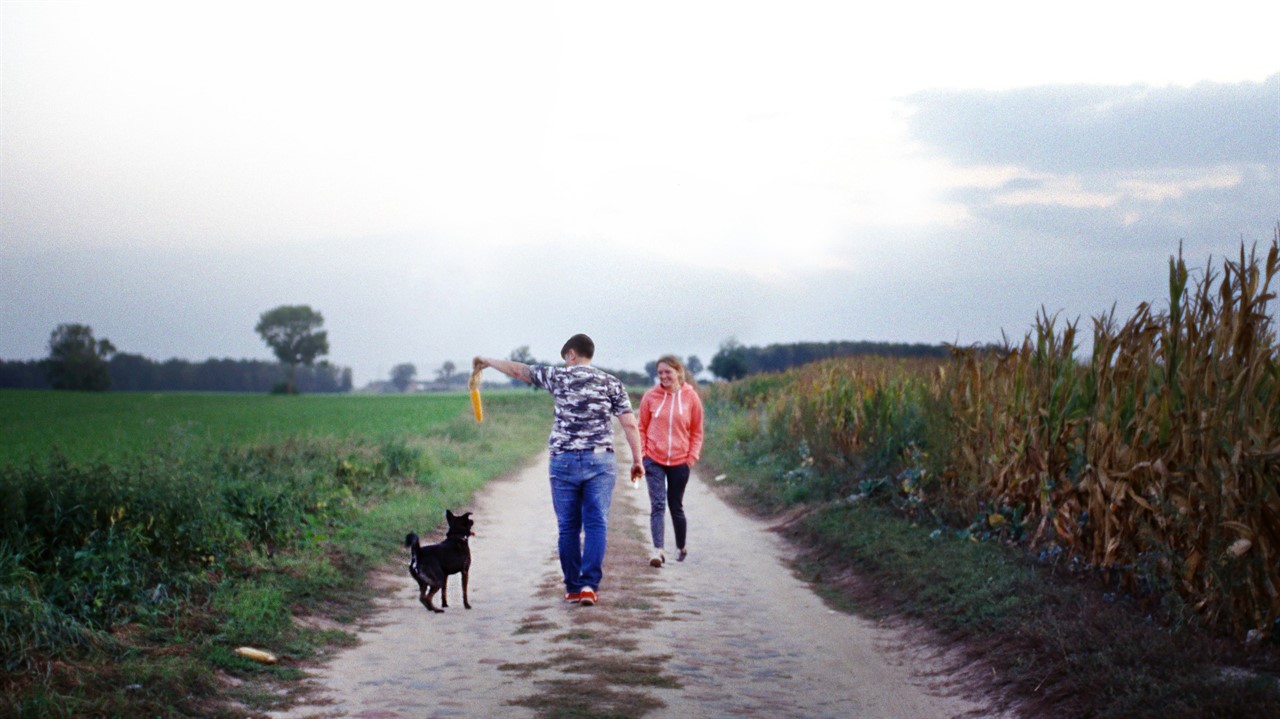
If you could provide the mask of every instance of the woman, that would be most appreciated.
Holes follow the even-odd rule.
[[[687,557],[686,538],[687,524],[683,506],[683,497],[692,468],[699,459],[703,442],[703,407],[686,368],[678,357],[666,354],[657,361],[658,385],[646,392],[639,405],[639,423],[644,453],[643,462],[651,506],[651,528],[653,547],[650,564],[656,568],[664,565],[665,511],[669,506],[674,529],[678,562]]]

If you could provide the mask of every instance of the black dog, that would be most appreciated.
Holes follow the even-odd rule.
[[[411,548],[409,568],[409,573],[417,582],[420,588],[420,602],[432,612],[444,612],[433,605],[432,600],[437,591],[441,591],[441,607],[447,607],[447,578],[449,574],[461,573],[464,608],[470,609],[467,592],[471,559],[468,539],[473,535],[471,513],[456,515],[446,509],[448,528],[445,540],[441,543],[420,547],[418,535],[412,533],[408,534],[404,545]]]

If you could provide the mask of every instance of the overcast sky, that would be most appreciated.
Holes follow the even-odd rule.
[[[870,8],[847,2],[141,3],[107,2],[0,2],[0,359],[39,359],[56,324],[82,322],[123,350],[157,359],[272,358],[253,328],[260,313],[280,304],[308,304],[324,314],[333,363],[353,368],[359,386],[409,361],[427,378],[447,359],[464,366],[475,353],[503,357],[522,344],[549,360],[575,331],[596,337],[598,365],[637,370],[663,352],[710,358],[729,336],[745,344],[840,340],[973,343],[1024,335],[1040,308],[1085,321],[1113,306],[1126,317],[1140,301],[1167,304],[1167,260],[1180,244],[1191,266],[1273,237],[1280,214],[1280,5],[1230,0],[1179,8],[1166,2],[896,2]]]

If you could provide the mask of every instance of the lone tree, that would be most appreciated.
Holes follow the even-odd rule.
[[[656,382],[657,376],[657,360],[651,360],[645,364],[644,369],[650,383]]]
[[[508,358],[509,360],[530,365],[538,364],[538,362],[531,353],[529,345],[522,345],[512,350]],[[513,378],[509,381],[512,386],[531,386],[526,384],[520,380]]]
[[[453,377],[456,370],[456,365],[451,361],[446,360],[436,372],[438,381],[447,383]]]
[[[402,392],[406,391],[416,375],[417,371],[415,365],[408,363],[403,363],[395,366],[391,372],[391,383],[395,386],[398,391]]]
[[[512,350],[508,359],[526,364],[532,365],[538,363],[531,353],[529,345],[522,345]]]
[[[299,364],[311,366],[317,357],[329,353],[327,332],[319,330],[323,324],[323,316],[306,305],[291,306],[283,305],[263,313],[255,329],[260,334],[279,360],[290,367],[285,392],[296,395],[296,369]]]
[[[47,378],[54,389],[93,391],[104,391],[110,388],[110,377],[107,358],[117,350],[108,339],[95,340],[91,327],[79,324],[60,324],[52,332],[48,344],[50,355],[42,364]]]
[[[705,369],[704,365],[697,355],[690,355],[685,362],[687,368],[691,376],[695,377]]]
[[[731,381],[745,377],[751,370],[746,351],[735,338],[730,338],[721,344],[719,351],[713,357],[709,366],[710,371],[719,377],[726,380]]]

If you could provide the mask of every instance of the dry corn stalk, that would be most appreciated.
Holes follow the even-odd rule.
[[[923,437],[925,451],[934,453],[929,502],[951,517],[985,517],[990,528],[1005,521],[991,509],[1017,509],[1032,544],[1053,542],[1069,556],[1134,588],[1176,592],[1211,623],[1265,636],[1280,629],[1280,347],[1274,327],[1275,281],[1280,281],[1280,227],[1266,252],[1249,251],[1198,274],[1189,272],[1180,254],[1169,259],[1169,309],[1142,303],[1127,321],[1110,312],[1094,319],[1091,357],[1076,358],[1077,325],[1042,312],[1023,341],[1000,348],[956,349],[956,359],[945,368],[864,358],[816,363],[776,376],[724,388],[748,414],[755,434],[775,452],[798,452],[817,471],[856,482],[870,454],[894,455],[896,437]],[[937,420],[935,433],[909,429],[914,415]]]
[[[1114,311],[1095,320],[1092,360],[1082,363],[1073,360],[1073,325],[1060,335],[1051,317],[1039,317],[1035,331],[998,361],[969,352],[949,396],[958,451],[949,458],[960,481],[948,487],[951,501],[984,495],[986,502],[1025,507],[1038,541],[1054,540],[1070,553],[1134,586],[1153,579],[1174,589],[1211,622],[1269,633],[1280,612],[1280,503],[1274,479],[1280,471],[1280,357],[1268,303],[1276,297],[1270,285],[1280,271],[1280,230],[1265,256],[1245,252],[1193,283],[1181,256],[1170,259],[1170,306],[1164,313],[1144,303],[1127,322],[1117,322]]]

